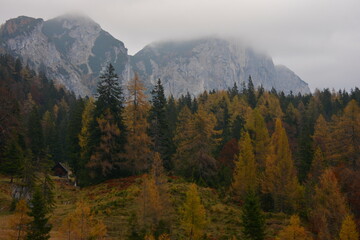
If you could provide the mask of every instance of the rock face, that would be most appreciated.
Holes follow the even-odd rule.
[[[90,95],[94,93],[96,88],[97,79],[102,68],[107,62],[111,62],[115,67],[118,72],[126,74],[129,70],[129,58],[127,50],[122,42],[114,38],[108,33],[101,29],[99,25],[88,18],[81,16],[66,15],[46,21],[22,16],[15,19],[8,20],[2,27],[0,31],[0,40],[3,50],[13,55],[21,57],[24,63],[29,65],[33,69],[38,72],[42,71],[46,74],[48,78],[53,79],[64,85],[69,89],[80,95]]]
[[[217,38],[205,38],[196,40],[158,43],[148,45],[134,56],[129,56],[123,42],[116,39],[106,32],[96,23],[87,17],[70,15],[66,15],[46,21],[24,16],[9,20],[0,27],[0,52],[6,52],[22,59],[24,63],[37,72],[44,72],[48,78],[53,79],[77,94],[82,96],[95,94],[99,73],[108,62],[112,63],[125,83],[129,80],[134,71],[139,73],[149,90],[158,78],[162,80],[167,95],[172,94],[176,97],[189,91],[194,96],[206,90],[219,89],[227,89],[237,83],[239,87],[251,75],[255,86],[262,86],[266,89],[274,88],[280,91],[298,93],[310,93],[308,85],[289,69],[283,66],[274,66],[273,61],[270,57],[243,46],[236,41]]]
[[[299,93],[310,93],[309,86],[290,70],[283,66],[274,66],[272,59],[268,56],[257,52],[250,48],[243,46],[238,41],[215,38],[205,38],[196,40],[173,42],[165,42],[148,45],[131,59],[131,64],[134,71],[138,72],[148,85],[154,84],[159,77],[163,82],[166,94],[172,94],[178,96],[187,92],[197,95],[205,90],[220,89],[226,89],[233,86],[235,82],[239,87],[251,75],[255,86],[262,86],[270,91],[273,87],[279,91]]]

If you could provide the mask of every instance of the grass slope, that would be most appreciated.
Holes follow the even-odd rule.
[[[138,200],[141,189],[142,177],[130,177],[128,178],[110,180],[98,185],[93,186],[80,189],[71,185],[66,181],[61,179],[55,178],[56,207],[51,217],[51,223],[54,225],[51,233],[51,239],[58,240],[66,239],[60,229],[62,219],[69,213],[75,209],[76,202],[80,200],[86,200],[90,205],[92,210],[95,214],[96,218],[103,220],[107,227],[108,233],[107,239],[126,239],[129,229],[129,219],[132,214],[138,212]],[[241,208],[225,197],[220,197],[214,189],[199,187],[199,192],[203,203],[207,211],[207,215],[209,223],[205,232],[212,239],[230,239],[234,236],[241,240]],[[171,233],[172,239],[181,239],[182,232],[179,226],[180,224],[179,211],[185,199],[185,194],[190,184],[178,178],[169,178],[167,189],[167,194],[168,202],[166,219],[171,223]],[[0,175],[0,239],[7,239],[7,236],[10,231],[8,222],[11,215],[10,209],[11,201],[11,185],[6,177]],[[281,229],[286,222],[287,216],[282,214],[267,214],[267,227],[270,240],[279,229]]]

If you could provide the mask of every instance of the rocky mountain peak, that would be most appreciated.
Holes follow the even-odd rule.
[[[11,37],[16,36],[20,34],[25,34],[31,32],[37,25],[42,23],[44,19],[38,18],[33,18],[25,16],[19,16],[19,17],[11,19],[6,21],[6,23],[1,26],[0,31],[0,35],[4,37]]]

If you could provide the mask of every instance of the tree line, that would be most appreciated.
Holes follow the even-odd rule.
[[[308,230],[317,235],[319,239],[330,239],[342,232],[343,221],[354,221],[360,218],[360,204],[356,190],[360,184],[358,176],[360,160],[360,91],[357,87],[349,92],[344,91],[317,90],[312,94],[306,95],[278,92],[274,89],[267,91],[261,87],[255,88],[250,77],[246,83],[224,90],[206,91],[198,96],[193,96],[189,93],[177,99],[165,96],[161,79],[157,81],[149,96],[145,95],[144,85],[136,74],[126,85],[122,86],[113,66],[109,64],[99,79],[96,98],[80,98],[56,85],[42,74],[37,75],[27,67],[23,67],[20,61],[7,56],[0,56],[0,105],[0,139],[1,171],[9,176],[18,178],[30,189],[52,189],[48,180],[50,165],[59,161],[68,163],[74,172],[78,186],[94,185],[108,179],[150,173],[156,159],[161,159],[161,164],[167,174],[180,176],[191,182],[215,188],[224,195],[231,195],[234,201],[244,206],[244,222],[253,219],[259,229],[243,230],[248,239],[264,239],[264,223],[260,212],[283,212],[293,215],[289,226],[300,227],[300,220],[308,224]],[[50,191],[42,190],[43,197],[52,203]],[[255,225],[249,222],[249,229]],[[148,214],[142,214],[145,220]]]

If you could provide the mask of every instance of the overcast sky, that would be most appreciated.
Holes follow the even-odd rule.
[[[48,19],[67,13],[78,12],[89,16],[115,37],[124,42],[130,54],[134,54],[144,46],[154,41],[167,39],[190,38],[214,34],[240,38],[273,57],[275,64],[282,64],[287,66],[309,84],[311,89],[328,87],[337,89],[342,88],[349,89],[360,85],[360,0],[96,0],[0,0],[0,22],[3,23],[8,19],[23,15],[39,18]]]

